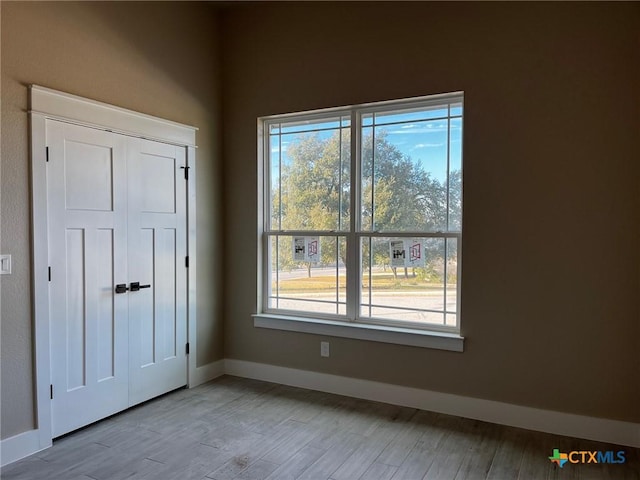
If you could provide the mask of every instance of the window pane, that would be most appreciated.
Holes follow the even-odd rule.
[[[267,307],[275,309],[278,308],[279,284],[281,270],[283,267],[279,261],[280,257],[278,237],[273,236],[269,238],[269,247],[267,252],[270,265],[270,281],[268,286],[267,301]]]
[[[280,221],[281,219],[280,209],[281,205],[280,188],[280,169],[281,155],[280,136],[270,136],[270,156],[271,162],[269,174],[270,176],[270,182],[271,194],[270,198],[271,210],[271,228],[279,230],[281,229]]]
[[[338,288],[339,314],[346,315],[347,287],[347,275],[345,263],[347,256],[347,241],[345,237],[338,237],[338,246],[337,257],[335,261],[336,266],[335,266],[338,279]]]
[[[339,206],[340,218],[339,231],[346,231],[350,230],[350,224],[351,198],[350,194],[351,164],[351,130],[348,128],[343,128],[341,134],[340,159],[342,172],[338,182],[340,189],[340,202]]]
[[[450,106],[450,115],[453,116],[460,116],[462,115],[463,107],[461,102],[459,103],[452,103]]]
[[[272,134],[276,134],[280,133],[280,123],[277,123],[269,125],[269,133]]]
[[[447,104],[429,107],[423,107],[408,109],[404,109],[395,111],[380,113],[375,113],[374,118],[375,125],[383,125],[393,123],[404,123],[412,121],[416,121],[439,118],[446,118],[448,115],[448,107]]]
[[[346,271],[344,263],[346,256],[346,241],[345,237],[325,236],[296,237],[287,235],[271,236],[271,281],[268,307],[305,312],[314,312],[332,314],[344,314],[346,310]],[[317,261],[309,261],[305,256],[305,251],[300,252],[296,247],[305,248],[307,256],[312,252],[317,252]],[[311,241],[317,241],[319,246],[311,248]]]
[[[408,309],[392,308],[388,307],[374,306],[372,309],[372,313],[371,317],[381,319],[401,322],[414,323],[418,326],[423,326],[434,325],[441,326],[445,325],[443,313]]]
[[[334,122],[319,121],[314,123],[302,122],[304,127],[310,131],[271,135],[270,161],[272,214],[271,228],[281,230],[347,230],[349,226],[350,198],[350,131],[348,127],[349,122],[343,119],[342,124],[347,126],[340,129],[340,121]],[[336,127],[317,131],[311,131],[312,127],[326,128],[331,126]],[[283,132],[292,129],[285,124],[281,124]]]
[[[432,232],[445,231],[447,223],[447,180],[448,174],[447,163],[449,128],[447,119],[418,122],[410,121],[405,123],[386,127],[367,127],[362,129],[362,230],[367,231],[415,231]]]
[[[362,231],[373,231],[373,175],[374,159],[372,146],[374,129],[371,127],[366,127],[362,129],[362,142],[360,155],[362,159],[361,176],[361,227]]]
[[[361,250],[363,262],[362,273],[362,286],[360,312],[360,318],[373,318],[426,325],[431,324],[444,325],[445,319],[445,238],[394,238],[390,237],[380,238],[364,237],[361,243]],[[411,249],[415,248],[421,260],[411,263],[412,256]]]
[[[453,118],[450,122],[449,187],[449,193],[448,210],[449,214],[448,227],[448,231],[461,231],[462,201],[462,118]]]
[[[341,117],[331,118],[319,120],[304,120],[281,123],[282,133],[289,133],[312,132],[323,130],[333,130],[340,127]]]
[[[453,314],[452,316],[454,319],[458,310],[457,300],[458,278],[458,239],[454,238],[448,238],[446,241],[446,256],[447,260],[446,265],[446,311]],[[448,314],[447,319],[447,323],[451,322]]]

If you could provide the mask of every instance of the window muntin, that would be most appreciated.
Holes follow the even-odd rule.
[[[448,95],[266,118],[262,120],[264,133],[265,217],[264,223],[263,312],[450,331],[459,331],[459,304],[462,189],[462,93]],[[424,257],[420,264],[401,265],[391,260],[390,245],[405,245],[411,239]],[[310,244],[311,239],[321,248],[313,262],[294,254],[295,247]]]

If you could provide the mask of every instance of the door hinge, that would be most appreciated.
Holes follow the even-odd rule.
[[[46,150],[46,162],[49,162],[49,148],[47,145]]]
[[[51,268],[49,265],[48,270],[48,281],[51,282]]]
[[[54,397],[53,390],[53,386],[51,383],[50,388],[50,399],[53,399]]]
[[[184,169],[184,176],[185,180],[187,180],[189,179],[189,175],[188,172],[190,167],[186,166],[182,166],[181,169]]]
[[[190,349],[190,344],[188,343],[186,343],[186,354],[189,355]]]
[[[188,268],[189,268],[189,256],[186,256],[185,259],[185,267]]]

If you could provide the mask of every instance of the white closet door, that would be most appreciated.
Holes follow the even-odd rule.
[[[186,331],[187,319],[187,285],[185,260],[186,252],[186,182],[184,178],[185,148],[162,143],[133,138],[128,140],[128,250],[130,282],[137,282],[141,288],[136,291],[135,286],[129,292],[130,369],[130,405],[138,403],[186,384],[187,378]]]
[[[50,291],[51,374],[53,388],[52,409],[52,435],[56,437],[187,384],[186,331],[187,327],[186,216],[185,148],[125,136],[56,121],[47,121],[47,139],[49,154],[47,185],[51,276]]]
[[[52,435],[58,436],[128,407],[129,371],[128,316],[127,295],[114,295],[115,284],[127,282],[127,209],[126,138],[97,130],[49,120],[47,124],[47,141],[49,149],[47,180],[49,235],[49,254],[51,273],[50,294],[51,374],[53,388],[52,411]]]

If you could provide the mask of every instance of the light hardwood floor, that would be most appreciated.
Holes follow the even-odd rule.
[[[209,479],[220,480],[286,480],[290,479],[331,480],[512,479],[640,479],[640,450],[500,426],[483,422],[246,379],[225,376],[191,390],[178,390],[56,440],[52,448],[5,467],[1,473],[1,479],[104,480],[136,479],[171,480]],[[566,464],[561,470],[548,459],[555,447],[564,452],[576,450],[625,450],[626,464]]]

